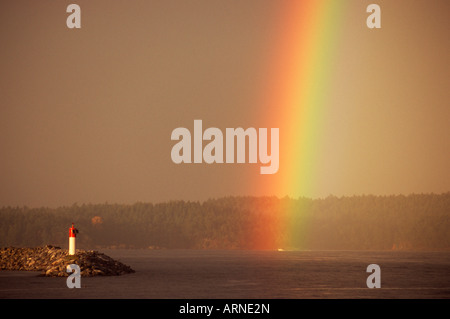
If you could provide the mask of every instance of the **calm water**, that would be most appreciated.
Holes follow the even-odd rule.
[[[104,253],[132,267],[137,273],[114,277],[81,277],[81,289],[69,289],[66,285],[66,278],[52,278],[38,277],[36,272],[0,271],[0,298],[103,298],[200,299],[222,299],[287,298],[291,299],[328,298],[450,298],[450,252],[393,252],[341,251],[222,251],[166,250],[153,251],[141,250],[100,250]],[[381,289],[368,289],[365,281],[369,275],[366,271],[368,264],[378,264],[381,269]]]

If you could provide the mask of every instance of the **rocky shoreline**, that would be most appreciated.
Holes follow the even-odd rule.
[[[130,267],[104,254],[97,251],[87,251],[77,249],[76,255],[69,255],[67,249],[62,249],[58,247],[47,245],[48,246],[29,248],[20,248],[12,247],[0,248],[0,270],[42,271],[41,276],[54,277],[65,277],[70,276],[66,269],[69,264],[76,264],[80,266],[81,276],[116,276],[136,272]]]

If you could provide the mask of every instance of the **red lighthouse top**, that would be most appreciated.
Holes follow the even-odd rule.
[[[74,223],[72,223],[72,227],[69,230],[69,237],[76,237],[76,235],[78,232],[78,230],[74,227]]]

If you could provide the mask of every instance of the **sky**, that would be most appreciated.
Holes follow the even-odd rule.
[[[293,128],[280,119],[294,118],[276,87],[287,81],[276,70],[290,67],[289,47],[282,44],[302,39],[303,31],[286,32],[295,14],[291,9],[292,1],[247,0],[100,1],[14,1],[9,0],[0,2],[0,206],[53,207],[86,203],[110,203],[161,202],[171,200],[204,200],[226,196],[304,196],[313,198],[370,194],[379,195],[450,192],[450,171],[449,42],[448,38],[450,1],[339,1],[341,8],[328,14],[334,19],[325,26],[331,33],[332,50],[316,54],[328,53],[325,79],[328,85],[317,87],[324,104],[320,110],[320,127],[314,130],[314,167],[307,187],[278,187],[281,180],[304,177],[294,169],[289,151]],[[171,160],[172,130],[184,126],[193,133],[195,119],[203,120],[203,128],[276,128],[280,130],[280,167],[276,174],[260,175],[260,164],[176,164]],[[381,6],[381,29],[368,29],[366,8],[372,2]],[[68,29],[66,7],[73,2],[81,7],[81,29]],[[299,19],[308,19],[309,12],[305,9]],[[323,7],[332,6],[334,1],[327,1]],[[299,119],[299,131],[306,124]],[[320,69],[311,62],[311,69]]]

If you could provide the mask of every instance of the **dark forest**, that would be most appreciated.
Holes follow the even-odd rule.
[[[119,248],[136,249],[279,249],[324,250],[448,250],[450,246],[450,193],[438,194],[421,194],[382,196],[369,195],[345,197],[330,196],[324,199],[260,197],[227,197],[200,202],[172,201],[163,203],[107,204],[74,204],[68,207],[48,208],[4,207],[0,209],[0,247],[14,246],[31,247],[51,244],[67,249],[68,243],[68,230],[73,221],[79,232],[77,239],[77,248],[84,249]]]

